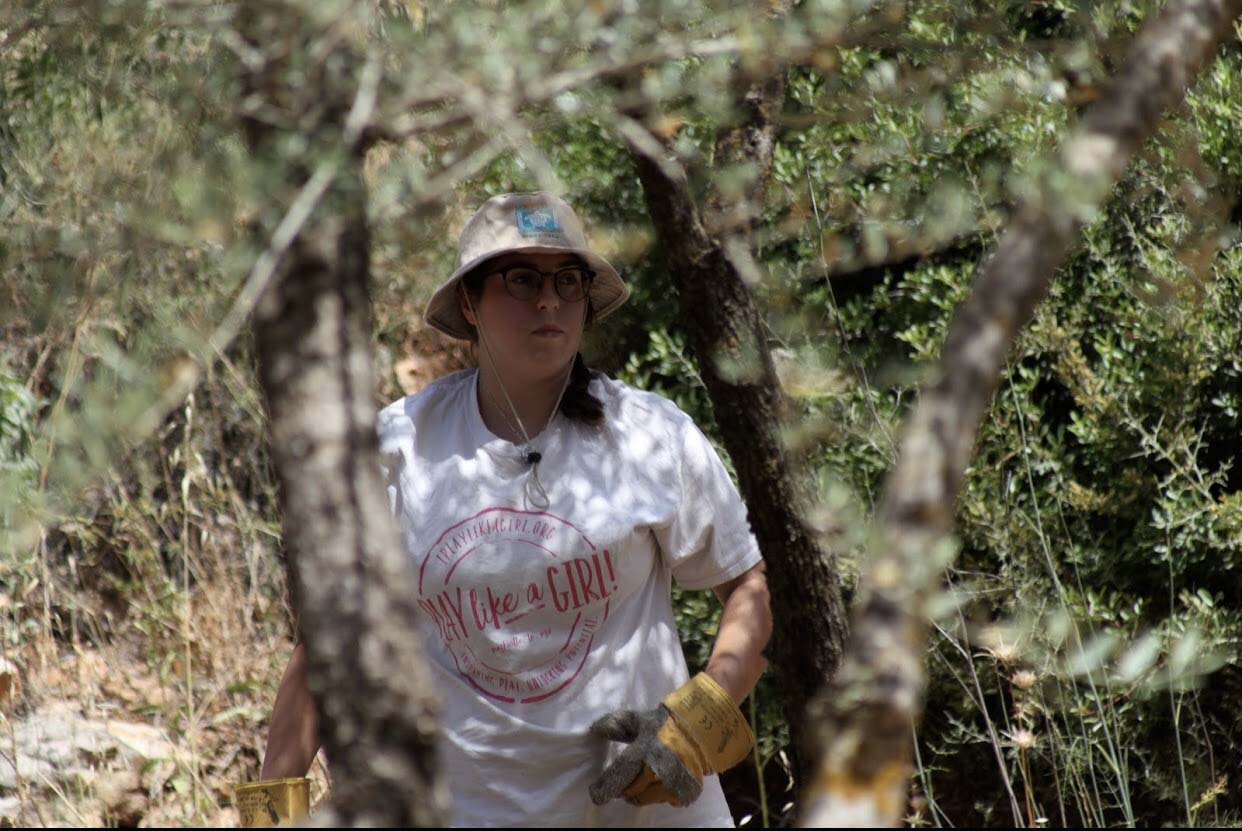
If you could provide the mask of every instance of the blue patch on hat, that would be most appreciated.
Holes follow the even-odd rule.
[[[519,231],[525,236],[529,236],[560,232],[561,228],[553,210],[549,208],[516,208],[516,224]]]

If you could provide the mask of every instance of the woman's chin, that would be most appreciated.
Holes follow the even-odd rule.
[[[544,381],[559,380],[574,357],[574,352],[566,351],[563,344],[558,348],[552,348],[530,351],[528,360],[524,369],[528,377],[535,381]]]

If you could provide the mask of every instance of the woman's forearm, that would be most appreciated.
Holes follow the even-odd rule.
[[[276,779],[306,776],[319,748],[317,711],[307,683],[305,646],[299,643],[295,648],[281,682],[274,705],[269,727],[268,739],[261,774],[261,779]]]
[[[706,671],[730,696],[739,705],[754,687],[767,664],[762,652],[771,636],[772,620],[764,567],[761,563],[728,583],[715,588],[724,605],[717,636]]]

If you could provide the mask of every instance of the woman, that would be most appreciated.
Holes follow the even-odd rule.
[[[581,224],[567,204],[549,193],[494,196],[469,220],[460,237],[457,268],[430,300],[424,318],[444,333],[475,342],[480,368],[446,376],[381,411],[378,427],[392,508],[416,573],[424,637],[441,698],[441,769],[450,787],[454,825],[733,825],[717,780],[709,775],[741,760],[754,742],[737,708],[759,678],[771,622],[762,562],[745,518],[745,509],[714,450],[688,417],[667,400],[589,372],[578,353],[585,324],[613,312],[630,294],[614,268],[588,248]],[[273,716],[263,778],[302,775],[318,746],[300,646],[286,671]],[[725,606],[707,671],[689,680],[669,600],[670,579],[689,589],[713,588]]]

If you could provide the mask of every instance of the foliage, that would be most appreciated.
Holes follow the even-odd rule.
[[[922,730],[926,822],[961,821],[962,811],[977,811],[974,821],[1099,823],[1202,819],[1236,805],[1236,787],[1220,787],[1220,751],[1238,746],[1237,719],[1215,715],[1217,695],[1200,687],[1204,673],[1236,678],[1239,637],[1235,569],[1240,545],[1235,404],[1238,386],[1240,272],[1230,196],[1238,182],[1237,141],[1219,119],[1237,106],[1229,91],[1242,67],[1234,49],[1217,59],[1191,95],[1190,113],[1172,120],[1121,183],[1019,344],[980,434],[957,516],[961,549],[935,653],[928,722]],[[1007,206],[1075,114],[1065,105],[1099,67],[1074,63],[1115,36],[1092,16],[1044,5],[1076,38],[1050,58],[980,34],[983,19],[959,10],[951,33],[936,18],[909,21],[908,34],[972,42],[970,69],[924,87],[916,49],[847,51],[833,80],[837,90],[873,89],[865,104],[829,94],[816,72],[797,76],[790,94],[802,113],[866,112],[867,119],[824,118],[824,125],[784,137],[777,177],[787,186],[788,212],[821,215],[796,241],[773,249],[770,266],[793,284],[773,292],[780,303],[799,302],[794,351],[832,342],[841,374],[821,373],[823,391],[803,411],[834,417],[816,461],[852,483],[858,500],[869,502],[883,473],[890,436],[1000,226]],[[989,747],[1003,758],[994,792],[1011,782],[1015,801],[959,801],[980,783],[980,765],[998,768]],[[823,251],[834,276],[824,282]],[[808,206],[808,187],[822,194]]]
[[[245,44],[232,38],[229,4],[55,4],[27,2],[0,68],[0,264],[5,303],[0,384],[0,475],[4,475],[4,650],[26,668],[85,649],[137,650],[141,666],[176,694],[155,709],[181,742],[203,741],[206,722],[238,734],[260,730],[291,629],[279,560],[278,512],[246,337],[209,348],[258,252],[295,197],[276,166],[251,163],[236,126]],[[1093,222],[1015,351],[981,432],[957,514],[960,551],[937,613],[927,717],[920,727],[915,823],[1226,823],[1242,809],[1238,780],[1224,777],[1239,750],[1242,530],[1238,418],[1242,402],[1242,248],[1237,241],[1242,55],[1234,42],[1212,65]],[[950,319],[1028,182],[1103,82],[1151,3],[926,3],[853,21],[857,37],[839,46],[803,47],[855,13],[860,5],[806,0],[778,41],[803,57],[791,70],[768,199],[754,238],[764,277],[758,288],[789,403],[788,447],[821,498],[814,520],[850,578],[904,416],[939,349]],[[454,235],[471,208],[493,192],[557,185],[635,288],[630,304],[592,334],[591,364],[672,399],[711,433],[711,408],[679,324],[634,172],[616,132],[619,91],[597,76],[547,99],[523,100],[548,80],[607,55],[622,61],[676,44],[744,41],[738,66],[764,69],[766,26],[729,7],[668,1],[659,13],[608,16],[610,4],[384,4],[375,19],[339,3],[289,3],[290,28],[362,21],[383,58],[382,114],[391,128],[448,111],[463,85],[510,107],[372,149],[367,157],[378,346],[398,354],[430,290],[452,266]],[[644,67],[646,102],[690,166],[692,186],[746,174],[713,166],[712,134],[731,115],[728,52],[708,50]],[[229,799],[222,786],[258,770],[251,737],[230,760],[218,756],[181,771],[197,802],[166,783],[171,822],[211,820]],[[765,681],[754,697],[771,820],[780,816],[782,730],[776,693]],[[706,594],[676,593],[678,616],[691,665],[705,663],[719,612]],[[332,155],[318,146],[276,148],[283,163],[316,164]],[[163,394],[194,366],[201,379],[191,400],[164,401]],[[278,119],[316,118],[315,102],[291,102]],[[738,804],[761,796],[752,783],[729,780]],[[384,399],[400,392],[388,373],[377,384]]]
[[[0,476],[4,477],[6,484],[4,491],[11,494],[30,490],[33,486],[39,470],[38,464],[34,456],[34,416],[37,409],[37,401],[18,379],[6,373],[0,373]]]

